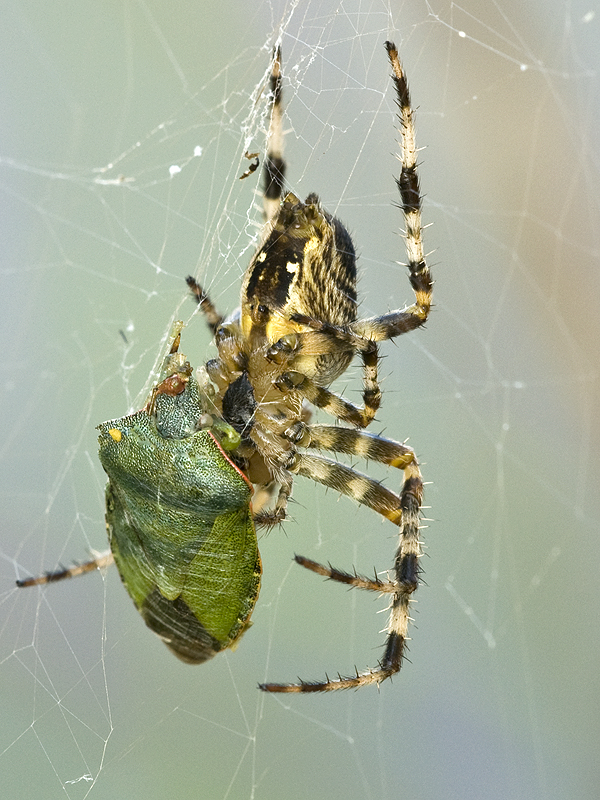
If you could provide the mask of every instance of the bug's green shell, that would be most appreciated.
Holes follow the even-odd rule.
[[[110,544],[121,578],[147,625],[158,634],[178,657],[189,663],[201,663],[234,644],[247,628],[260,588],[261,565],[250,505],[252,486],[225,454],[209,428],[198,430],[201,409],[196,381],[191,377],[184,391],[176,396],[157,394],[149,409],[99,425],[99,457],[109,478],[106,494],[106,520]]]

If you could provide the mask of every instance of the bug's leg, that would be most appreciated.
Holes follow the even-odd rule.
[[[300,556],[295,557],[299,564],[332,580],[359,588],[391,594],[391,604],[384,655],[377,667],[351,676],[317,682],[301,681],[296,684],[269,683],[260,685],[261,690],[272,692],[312,692],[354,688],[373,683],[379,684],[400,670],[407,641],[411,598],[418,585],[421,544],[419,538],[419,516],[423,487],[420,471],[414,456],[408,461],[409,454],[405,452],[404,482],[399,496],[374,480],[346,466],[322,457],[297,453],[291,471],[302,475],[355,499],[393,522],[399,529],[399,543],[394,562],[394,580],[386,582],[355,575],[322,565]]]
[[[282,84],[281,67],[281,51],[279,47],[274,52],[269,86],[271,103],[267,150],[263,172],[263,203],[265,220],[269,221],[275,217],[279,209],[281,199],[284,194],[284,184],[286,165],[283,155],[283,145],[284,141],[283,128]]]
[[[259,153],[250,153],[246,150],[244,157],[252,162],[249,166],[239,178],[241,180],[245,179],[254,173],[258,169],[259,165]]]
[[[97,569],[101,569],[109,566],[115,561],[111,551],[107,551],[99,554],[92,560],[53,572],[49,572],[41,576],[34,578],[21,579],[16,581],[17,586],[22,588],[56,582],[61,580],[79,576]]]

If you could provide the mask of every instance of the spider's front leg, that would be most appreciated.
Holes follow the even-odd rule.
[[[270,119],[268,143],[263,175],[263,205],[265,221],[269,221],[276,216],[284,193],[284,187],[286,164],[283,154],[283,115],[282,92],[281,59],[281,51],[279,47],[274,50],[269,86],[271,98]]]
[[[363,428],[372,422],[381,404],[381,392],[378,382],[378,348],[376,343],[333,324],[313,319],[303,315],[293,314],[291,321],[311,328],[311,330],[284,336],[269,349],[267,357],[281,365],[281,373],[273,383],[283,392],[299,391],[305,400],[341,421]],[[363,408],[345,400],[324,386],[320,380],[315,380],[300,370],[295,369],[297,361],[302,367],[308,358],[314,358],[315,354],[333,356],[347,353],[349,361],[355,352],[360,352],[363,362]]]

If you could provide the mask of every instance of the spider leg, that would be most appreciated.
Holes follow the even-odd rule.
[[[378,349],[376,343],[370,342],[368,347],[360,351],[363,364],[363,401],[364,407],[361,414],[361,427],[367,427],[374,418],[381,404],[381,391],[378,381]]]
[[[283,129],[282,81],[281,70],[281,51],[278,46],[274,51],[269,87],[271,98],[270,120],[267,150],[263,172],[263,203],[265,220],[270,221],[276,216],[284,193],[284,183],[286,163],[283,157],[283,144],[284,140]]]
[[[283,119],[281,63],[281,53],[280,48],[275,48],[273,55],[273,61],[269,85],[271,98],[270,121],[268,139],[268,147],[263,170],[263,196],[264,214],[266,221],[270,221],[277,213],[284,190],[284,180],[286,165],[283,155]],[[215,334],[218,328],[223,324],[225,317],[218,312],[206,291],[191,274],[186,280],[191,292],[204,315],[211,332]]]
[[[380,404],[376,395],[381,393],[378,388],[374,390],[366,389],[363,394],[365,406],[361,408],[344,399],[330,390],[320,386],[303,374],[297,372],[287,371],[278,377],[274,383],[283,391],[299,391],[305,399],[315,406],[322,409],[339,420],[363,428],[370,424]]]
[[[295,313],[291,320],[309,326],[314,330],[293,334],[293,346],[289,346],[288,337],[284,337],[271,347],[267,357],[291,368],[283,372],[274,383],[283,391],[298,390],[313,404],[344,421],[360,427],[367,427],[373,420],[381,404],[381,392],[378,382],[378,348],[376,343],[348,331],[344,327],[317,320]],[[299,360],[302,367],[302,359],[307,356],[312,357],[339,353],[345,350],[351,355],[359,349],[363,362],[363,409],[342,399],[300,371],[293,371],[294,360]]]
[[[385,582],[347,573],[301,557],[295,558],[299,564],[332,580],[349,585],[392,595],[384,656],[377,667],[355,675],[317,682],[301,681],[296,684],[262,683],[259,688],[271,692],[312,692],[354,688],[373,683],[379,684],[400,670],[408,636],[411,597],[418,585],[421,544],[419,538],[419,516],[423,486],[419,468],[413,453],[401,445],[384,440],[390,465],[396,460],[392,455],[393,450],[399,454],[398,466],[403,469],[405,480],[399,496],[376,481],[346,466],[322,457],[297,453],[290,470],[338,491],[358,501],[390,520],[399,527],[400,542],[394,560],[394,582]],[[359,436],[355,439],[371,439],[362,432],[348,431]]]
[[[256,526],[270,528],[280,524],[287,518],[287,506],[292,490],[292,476],[290,475],[279,480],[279,490],[276,502],[272,509],[265,511],[260,511],[252,516]]]
[[[187,285],[205,317],[206,322],[213,335],[215,334],[218,329],[222,324],[224,320],[224,316],[219,313],[213,304],[209,296],[202,286],[197,281],[193,276],[189,275],[186,279]]]
[[[79,576],[97,569],[101,569],[110,566],[114,560],[111,550],[99,554],[92,560],[53,572],[49,572],[41,576],[34,578],[21,579],[16,581],[17,586],[22,588],[56,582],[61,580]]]
[[[297,423],[289,432],[289,438],[303,447],[328,450],[333,452],[356,456],[399,469],[405,470],[412,464],[416,464],[416,458],[412,448],[369,432],[328,425],[308,425],[304,423]],[[269,526],[282,523],[286,518],[286,510],[292,487],[292,480],[281,482],[278,498],[273,509],[266,512],[260,511],[253,516],[257,525]],[[362,581],[360,588],[368,588],[381,591],[382,582],[378,579],[373,580],[354,575]],[[295,560],[307,567],[309,560],[299,556]],[[344,577],[337,579],[341,582],[349,582]],[[344,576],[348,575],[339,570],[333,570]],[[326,568],[328,578],[332,567]],[[266,501],[262,501],[260,508],[265,505]],[[351,582],[358,587],[359,583]],[[270,489],[268,496],[273,493]],[[334,395],[334,399],[341,400]]]
[[[359,321],[348,326],[361,335],[376,341],[392,338],[422,325],[426,320],[430,310],[433,282],[424,256],[422,236],[421,199],[417,167],[417,152],[412,108],[407,80],[400,62],[396,46],[388,41],[385,45],[393,71],[392,77],[396,92],[399,125],[401,137],[400,146],[400,155],[401,171],[397,183],[401,201],[401,206],[405,220],[405,238],[410,282],[416,297],[416,303],[407,309],[367,320]]]
[[[410,282],[414,292],[416,302],[411,306],[371,318],[357,320],[342,326],[337,326],[298,314],[292,316],[292,321],[310,326],[314,331],[324,333],[332,337],[332,341],[345,342],[354,350],[362,354],[365,371],[365,406],[362,426],[366,427],[373,418],[379,405],[381,396],[377,382],[377,350],[373,349],[375,342],[391,339],[422,326],[427,319],[430,310],[433,281],[424,256],[422,236],[421,199],[417,167],[417,154],[413,116],[408,85],[394,44],[386,41],[385,45],[393,72],[392,78],[395,87],[400,135],[400,155],[401,171],[397,182],[405,224],[404,235],[408,259],[407,264]]]
[[[404,470],[411,464],[416,464],[416,458],[412,448],[370,432],[328,425],[321,425],[316,424],[307,426],[310,441],[306,446],[359,457]]]

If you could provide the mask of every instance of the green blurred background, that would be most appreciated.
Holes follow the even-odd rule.
[[[0,31],[0,124],[2,368],[0,712],[0,783],[4,797],[53,798],[370,798],[596,798],[598,793],[599,670],[598,309],[600,290],[598,143],[600,20],[586,5],[558,0],[548,3],[412,2],[154,2],[31,2],[3,3]],[[256,174],[241,182],[245,152],[263,149],[261,90],[272,46],[280,35],[283,50],[289,186],[301,196],[315,190],[352,231],[360,254],[362,311],[369,316],[411,301],[397,207],[394,108],[383,40],[395,39],[408,72],[415,106],[430,259],[436,280],[435,307],[426,329],[383,348],[384,406],[373,429],[412,444],[421,458],[427,485],[425,583],[418,592],[410,658],[394,682],[355,693],[279,699],[258,694],[258,681],[308,679],[373,665],[381,653],[384,602],[325,582],[290,563],[294,552],[367,572],[391,567],[395,531],[367,511],[312,484],[296,483],[292,521],[260,541],[266,575],[251,630],[237,650],[196,669],[182,665],[146,630],[113,570],[40,590],[17,591],[13,581],[105,548],[102,471],[96,457],[96,424],[138,406],[172,318],[186,320],[183,349],[197,365],[213,353],[205,327],[187,296],[183,279],[191,271],[204,281],[221,309],[233,309],[259,220]],[[358,400],[361,371],[355,366],[337,388]]]

